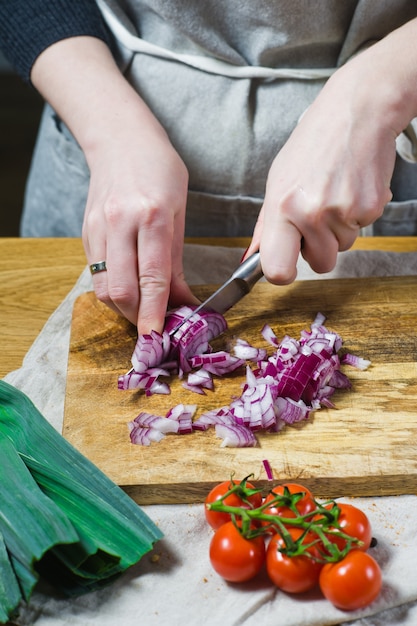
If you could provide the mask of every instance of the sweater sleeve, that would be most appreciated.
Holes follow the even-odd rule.
[[[36,59],[47,47],[60,40],[76,36],[93,36],[109,43],[106,29],[99,10],[94,0],[13,0],[0,0],[0,47],[4,55],[13,66],[16,71],[25,81],[30,82],[30,75],[32,67]]]

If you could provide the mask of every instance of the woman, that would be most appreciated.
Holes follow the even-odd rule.
[[[253,2],[210,0],[203,3],[180,0],[96,0],[41,0],[34,11],[29,2],[0,0],[0,36],[5,53],[50,105],[45,111],[28,184],[22,226],[23,236],[78,236],[81,232],[97,296],[137,325],[139,333],[162,329],[167,306],[195,302],[182,274],[183,235],[254,235],[247,255],[260,247],[263,272],[272,283],[282,284],[294,281],[299,250],[317,273],[333,268],[339,250],[348,250],[361,230],[372,227],[377,234],[417,234],[417,183],[412,121],[417,115],[417,4],[412,0],[385,1],[361,0],[323,0],[315,5],[307,0],[257,0]]]

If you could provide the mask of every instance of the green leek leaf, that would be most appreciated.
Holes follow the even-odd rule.
[[[140,559],[163,536],[159,529],[132,499],[59,434],[44,418],[27,396],[4,381],[0,381],[0,531],[4,539],[4,549],[0,556],[0,564],[7,561],[8,565],[1,570],[6,578],[0,582],[0,623],[4,623],[1,611],[10,616],[16,608],[16,579],[23,597],[27,602],[40,575],[69,596],[85,593],[109,583]]]
[[[21,596],[19,585],[13,569],[10,562],[9,557],[3,537],[0,534],[0,623],[4,623],[8,621],[8,618],[13,616],[19,604],[20,604]]]

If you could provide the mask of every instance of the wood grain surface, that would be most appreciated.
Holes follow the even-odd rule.
[[[22,366],[23,358],[42,329],[49,317],[65,298],[74,285],[86,264],[85,254],[80,239],[54,238],[30,239],[0,238],[0,377]]]
[[[25,238],[1,237],[0,245],[0,377],[4,376],[11,371],[21,366],[23,358],[45,323],[73,286],[86,264],[86,260],[81,238]],[[417,252],[417,237],[359,237],[353,245],[353,249],[372,250],[382,250],[400,253]],[[246,248],[250,243],[250,238],[190,238],[185,241],[201,245],[228,246]]]
[[[198,412],[230,403],[233,396],[239,394],[244,375],[239,374],[216,381],[215,391],[202,396],[185,391],[178,380],[173,381],[170,395],[145,397],[142,392],[117,390],[117,377],[130,368],[130,359],[136,340],[134,328],[100,304],[92,293],[82,295],[74,306],[63,435],[141,504],[202,501],[212,485],[229,477],[232,471],[238,478],[253,473],[260,487],[267,484],[261,461],[268,459],[272,467],[275,481],[298,480],[321,496],[358,495],[391,495],[417,492],[417,277],[295,282],[292,286],[277,288],[263,282],[227,314],[229,330],[213,344],[215,349],[238,336],[258,345],[266,345],[259,333],[265,321],[270,323],[279,337],[287,333],[298,338],[301,330],[309,326],[318,311],[326,315],[328,327],[340,333],[344,340],[344,349],[371,360],[373,365],[365,372],[346,366],[344,370],[352,381],[352,389],[335,392],[336,409],[321,409],[301,425],[285,428],[280,434],[259,434],[257,447],[243,449],[221,448],[213,430],[186,435],[167,435],[165,439],[148,447],[131,445],[126,424],[142,410],[163,414],[176,403],[198,404]],[[214,287],[205,286],[194,289],[202,298],[212,292]]]

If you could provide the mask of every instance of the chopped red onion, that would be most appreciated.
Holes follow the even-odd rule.
[[[161,364],[166,358],[169,353],[170,347],[170,339],[168,333],[164,332],[162,335],[153,330],[150,334],[139,335],[131,361],[135,372],[144,372],[150,368]]]
[[[245,340],[238,338],[235,345],[233,349],[235,357],[242,360],[247,360],[256,362],[265,359],[267,355],[266,349],[261,348],[257,348],[251,345]]]
[[[220,447],[249,447],[257,445],[257,441],[251,430],[242,425],[234,424],[216,424],[215,429],[216,435],[223,440]]]
[[[318,312],[312,324],[312,326],[320,326],[324,324],[326,318],[325,317],[321,312]]]
[[[162,394],[169,395],[170,393],[170,388],[168,384],[157,380],[154,380],[150,386],[146,387],[145,392],[147,396],[149,396],[155,394]]]
[[[268,460],[264,458],[263,463],[263,464],[268,481],[272,481],[273,479],[273,474],[271,466]]]
[[[296,401],[290,398],[277,397],[275,401],[277,409],[277,414],[280,419],[287,424],[292,424],[308,418],[312,409],[301,400]]]
[[[210,426],[214,426],[218,424],[232,424],[232,425],[236,423],[234,416],[229,407],[226,406],[219,409],[204,412],[198,419],[193,422],[193,426],[194,430],[207,430]]]
[[[179,404],[167,411],[166,417],[171,421],[175,420],[178,424],[178,434],[189,434],[193,432],[193,421],[192,419],[197,409],[197,405],[189,405]]]
[[[133,370],[119,377],[118,384],[119,389],[144,389],[147,395],[155,393],[168,394],[169,390],[168,384],[158,382],[159,376],[170,375],[175,368],[180,377],[189,372],[196,366],[191,361],[195,356],[204,354],[207,358],[208,368],[206,374],[212,373],[223,375],[239,366],[236,358],[226,353],[222,361],[222,366],[213,365],[210,355],[211,349],[209,342],[227,328],[225,318],[218,313],[203,311],[188,320],[170,337],[169,332],[175,329],[197,307],[188,307],[184,306],[167,314],[165,327],[162,334],[153,331],[149,334],[139,335],[135,347],[132,357]],[[206,375],[201,383],[186,382],[193,387],[197,386],[209,388]],[[218,358],[213,355],[213,362]]]
[[[143,389],[148,392],[156,388],[156,384],[161,389],[158,393],[169,393],[169,387],[164,383],[160,383],[157,379],[161,376],[170,376],[170,372],[162,368],[149,368],[147,371],[141,372],[131,371],[118,377],[118,388],[122,390],[133,389]]]
[[[167,419],[167,417],[158,416],[146,412],[142,412],[132,421],[137,425],[141,427],[145,427],[152,428],[158,430],[163,433],[174,432],[178,432],[178,422],[174,420]]]
[[[244,360],[236,357],[225,351],[222,351],[214,353],[206,353],[193,356],[190,360],[191,367],[204,367],[205,370],[210,373],[221,376],[227,373],[230,373],[235,370],[244,365]]]
[[[371,363],[370,361],[349,353],[345,353],[341,359],[341,363],[350,365],[361,370],[367,369]]]
[[[261,334],[265,340],[273,346],[278,348],[279,343],[278,338],[269,324],[265,324],[261,331]]]
[[[189,360],[196,355],[206,353],[210,350],[209,342],[227,329],[227,323],[223,316],[213,311],[201,311],[195,317],[191,316],[171,337],[171,346],[172,352],[178,352],[179,363],[181,371],[187,373],[192,369]],[[178,326],[196,307],[187,307],[185,306],[167,314],[164,332],[170,332]]]
[[[148,446],[153,442],[158,442],[165,437],[164,433],[156,429],[147,427],[142,427],[136,424],[130,431],[130,437],[131,443],[136,444]]]
[[[205,390],[201,387],[197,385],[191,385],[187,382],[183,382],[182,385],[183,388],[188,391],[199,394],[200,395],[206,395],[206,394]]]
[[[278,432],[287,424],[293,424],[309,418],[310,413],[323,407],[334,408],[331,397],[336,389],[346,389],[351,386],[348,378],[340,369],[342,363],[365,370],[371,362],[347,353],[339,358],[342,338],[324,326],[325,317],[319,312],[310,328],[302,331],[298,341],[286,334],[280,342],[269,324],[262,328],[261,335],[274,349],[268,357],[267,350],[253,346],[243,339],[237,339],[232,354],[224,350],[213,353],[209,341],[226,329],[226,321],[217,313],[204,313],[190,319],[175,332],[169,344],[169,331],[176,328],[193,309],[189,307],[183,307],[169,314],[163,334],[154,333],[139,337],[132,360],[135,369],[119,378],[119,389],[143,388],[147,395],[154,393],[169,393],[169,384],[158,381],[160,376],[170,376],[175,369],[180,379],[186,372],[187,378],[182,387],[200,394],[214,387],[212,375],[221,376],[231,373],[249,360],[257,365],[246,365],[246,377],[240,396],[232,399],[230,405],[202,413],[195,421],[196,405],[178,405],[169,410],[165,417],[149,416],[135,419],[130,425],[132,442],[144,445],[159,437],[154,431],[163,426],[166,421],[176,422],[178,428],[172,432],[184,433],[216,427],[216,434],[223,440],[220,447],[231,446],[239,447],[256,445],[255,431]]]
[[[215,387],[214,386],[212,375],[210,372],[203,368],[201,368],[195,372],[191,372],[188,374],[187,381],[188,385],[192,386],[196,386],[211,390]]]

